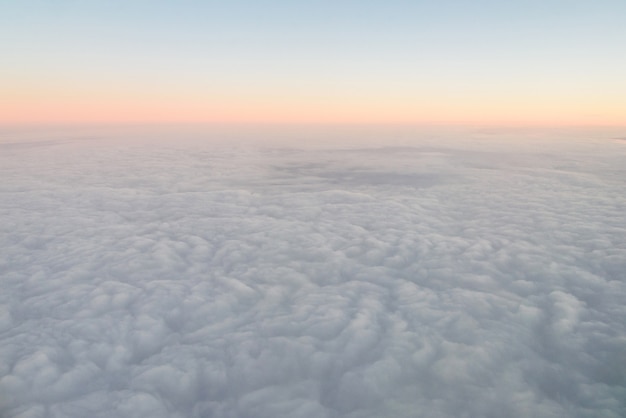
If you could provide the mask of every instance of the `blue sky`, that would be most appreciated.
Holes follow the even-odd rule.
[[[615,122],[626,103],[626,59],[621,52],[626,41],[626,1],[535,1],[513,2],[479,1],[348,1],[340,2],[234,1],[230,2],[102,1],[25,1],[0,3],[0,12],[5,18],[0,33],[7,64],[0,72],[0,91],[6,91],[3,105],[10,109],[12,100],[18,103],[16,115],[28,119],[29,104],[43,102],[67,107],[67,119],[71,119],[74,106],[88,106],[90,98],[115,108],[114,103],[127,103],[128,111],[150,117],[147,101],[160,116],[167,115],[167,106],[160,114],[155,103],[177,101],[198,117],[221,107],[236,120],[239,108],[242,120],[256,114],[263,120],[263,107],[276,110],[267,118],[297,118],[299,113],[333,119],[333,112],[338,119],[389,119],[394,112],[402,118],[420,120],[419,112],[437,121],[460,120],[476,105],[485,109],[469,117],[486,121],[505,119],[515,112],[528,112],[529,121],[542,119],[532,110],[546,103],[546,118],[565,121],[578,118]],[[334,111],[323,114],[324,103],[331,103]],[[287,115],[285,109],[301,109]],[[111,120],[117,117],[109,108]],[[36,105],[31,115],[36,118]]]

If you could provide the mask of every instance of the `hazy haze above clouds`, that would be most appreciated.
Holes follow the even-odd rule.
[[[618,135],[476,131],[459,133],[372,131],[250,131],[244,132],[149,133],[125,132],[2,132],[0,145],[0,417],[409,417],[626,417],[626,146]]]

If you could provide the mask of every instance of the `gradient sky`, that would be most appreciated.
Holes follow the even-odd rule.
[[[281,122],[545,124],[626,125],[626,1],[622,0],[497,0],[275,1],[47,0],[0,0],[0,123],[83,122]]]

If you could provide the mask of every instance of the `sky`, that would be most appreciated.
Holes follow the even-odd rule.
[[[0,1],[0,123],[105,123],[138,122],[371,123],[624,125],[626,109],[626,57],[622,50],[626,42],[626,2],[621,0],[433,1],[240,1],[117,1],[23,1]]]

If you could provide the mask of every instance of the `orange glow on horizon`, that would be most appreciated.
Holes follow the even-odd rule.
[[[338,98],[334,97],[282,98],[253,97],[247,98],[218,97],[211,101],[176,97],[153,97],[140,100],[134,98],[104,97],[88,98],[77,95],[60,100],[6,95],[0,102],[0,124],[59,123],[230,123],[293,123],[402,124],[564,125],[611,125],[615,126],[626,125],[623,107],[618,103],[605,103],[601,106],[579,105],[580,101],[516,100],[505,102],[493,98],[474,102],[467,98],[455,100],[450,98],[424,98],[420,100],[411,100],[406,98]]]

